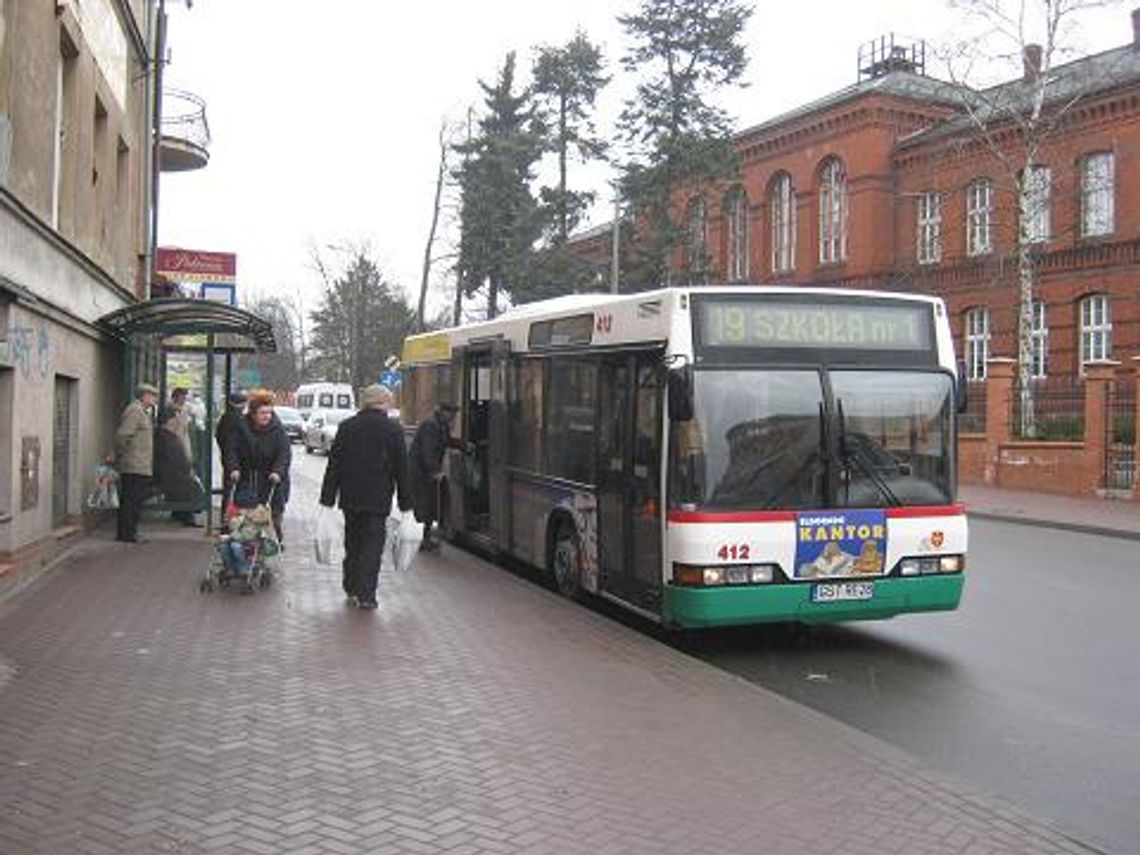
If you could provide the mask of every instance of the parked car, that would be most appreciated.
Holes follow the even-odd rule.
[[[274,409],[286,432],[292,442],[299,442],[303,441],[306,424],[300,413],[296,408],[285,406],[276,406]]]
[[[308,419],[303,439],[303,443],[307,454],[317,450],[328,453],[335,438],[338,425],[356,413],[346,410],[314,410]]]

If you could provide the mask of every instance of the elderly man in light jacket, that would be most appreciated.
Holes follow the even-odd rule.
[[[141,509],[153,471],[154,423],[152,412],[158,397],[158,390],[150,384],[142,383],[136,389],[136,398],[125,407],[121,415],[115,438],[116,464],[120,477],[120,501],[117,518],[117,541],[133,543],[141,542],[137,530]]]

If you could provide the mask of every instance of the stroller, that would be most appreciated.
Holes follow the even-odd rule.
[[[281,547],[273,524],[271,506],[276,487],[274,483],[265,502],[260,504],[253,498],[239,498],[235,488],[226,507],[228,530],[218,536],[212,559],[199,586],[200,592],[207,593],[219,588],[237,587],[245,594],[270,587],[274,571],[280,559]]]

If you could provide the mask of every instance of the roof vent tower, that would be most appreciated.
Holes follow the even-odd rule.
[[[858,82],[874,79],[896,71],[904,71],[925,76],[926,45],[924,40],[907,38],[891,33],[860,45],[858,55]]]

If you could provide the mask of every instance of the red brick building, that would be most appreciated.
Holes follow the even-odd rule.
[[[1012,152],[1019,145],[1017,131],[992,122],[984,135],[962,105],[971,90],[925,75],[923,47],[882,40],[862,55],[858,83],[739,133],[740,180],[677,200],[690,229],[690,247],[674,259],[675,270],[691,269],[693,258],[703,258],[701,281],[793,282],[914,291],[940,295],[947,301],[963,358],[973,379],[984,379],[989,356],[1017,356],[1017,183],[983,137]],[[1046,140],[1034,162],[1033,255],[1036,273],[1034,317],[1034,376],[1054,381],[1080,378],[1085,361],[1129,358],[1140,351],[1140,11],[1132,12],[1132,43],[1052,68],[1046,110],[1064,106],[1064,118]],[[610,234],[604,227],[582,236],[577,249],[608,276]],[[1016,79],[984,92],[987,99],[1018,95],[1026,82]]]

